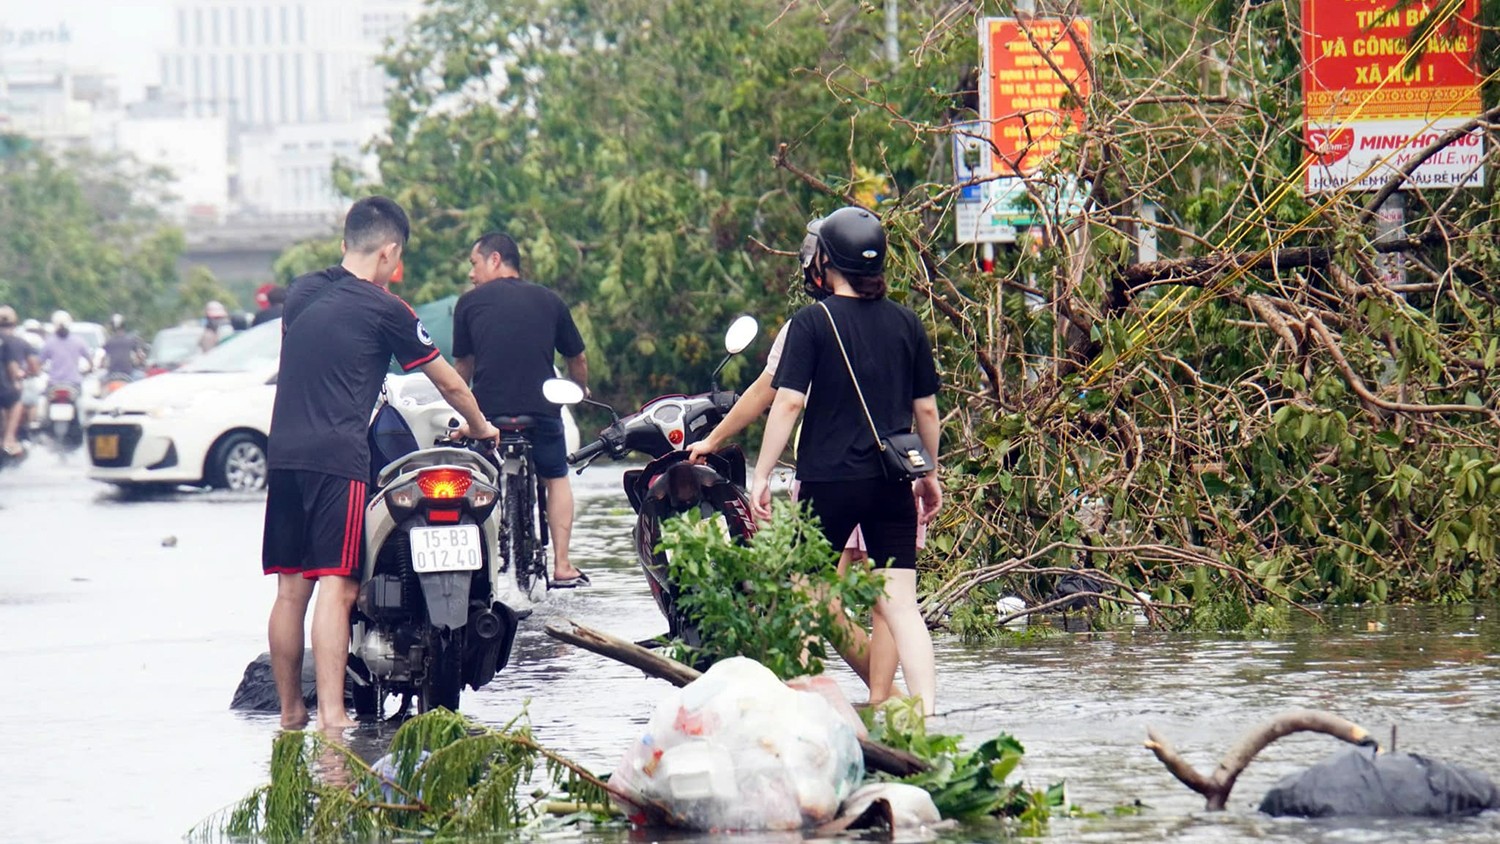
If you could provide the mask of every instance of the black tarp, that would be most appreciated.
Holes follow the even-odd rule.
[[[1281,779],[1264,797],[1259,811],[1275,816],[1320,817],[1347,816],[1372,817],[1446,817],[1472,815],[1489,809],[1500,808],[1500,792],[1486,774],[1450,763],[1406,753],[1377,754],[1374,748],[1359,748],[1340,753],[1304,771]]]
[[[275,713],[280,712],[280,703],[271,670],[269,653],[263,653],[248,665],[231,702],[231,710],[252,712]],[[313,658],[310,648],[304,654],[301,679],[304,700],[310,709],[316,706],[316,688]]]

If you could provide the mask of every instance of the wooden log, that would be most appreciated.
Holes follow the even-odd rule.
[[[684,686],[701,676],[701,672],[691,667],[636,644],[567,620],[566,627],[551,623],[546,625],[545,630],[549,636],[559,640],[607,657],[639,669],[650,676],[665,680],[678,687]]]
[[[1206,797],[1206,808],[1211,811],[1223,810],[1238,777],[1260,751],[1278,739],[1297,732],[1319,732],[1352,744],[1364,746],[1377,744],[1368,732],[1352,722],[1319,710],[1293,710],[1281,713],[1254,729],[1240,740],[1223,758],[1212,775],[1204,775],[1179,755],[1169,743],[1149,727],[1146,746],[1180,782]]]
[[[554,638],[637,668],[650,676],[665,680],[680,688],[701,676],[701,672],[689,666],[636,644],[597,630],[580,625],[570,619],[561,624],[549,623],[545,628],[546,633]],[[926,771],[930,768],[923,760],[909,753],[865,739],[860,740],[866,768],[900,777],[909,776]]]

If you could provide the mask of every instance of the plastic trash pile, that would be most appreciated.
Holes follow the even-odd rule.
[[[659,809],[675,826],[704,831],[759,830],[795,830],[828,822],[864,778],[863,756],[854,727],[820,694],[790,688],[755,660],[739,657],[718,662],[700,678],[674,693],[657,707],[643,736],[628,751],[609,782],[632,800]],[[622,801],[622,809],[639,823],[643,818],[636,807]]]

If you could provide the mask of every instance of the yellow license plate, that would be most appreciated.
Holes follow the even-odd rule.
[[[96,460],[113,460],[119,458],[119,437],[116,433],[106,435],[97,435],[92,438],[93,455]]]

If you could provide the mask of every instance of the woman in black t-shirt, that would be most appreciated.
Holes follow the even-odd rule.
[[[833,547],[841,547],[856,525],[861,526],[870,560],[885,571],[885,592],[874,611],[893,633],[895,654],[872,644],[869,673],[893,672],[898,659],[910,692],[923,698],[924,710],[930,714],[935,706],[935,671],[932,641],[916,602],[916,508],[910,483],[887,480],[872,423],[883,436],[915,427],[930,455],[938,455],[939,422],[935,398],[938,382],[929,342],[919,320],[911,311],[887,300],[883,271],[887,242],[878,218],[864,209],[847,207],[811,224],[803,252],[804,284],[817,301],[793,316],[773,385],[777,388],[751,487],[752,509],[761,520],[770,517],[770,474],[785,447],[798,416],[806,410],[798,446],[797,476],[801,492]],[[933,519],[941,505],[941,488],[935,471],[917,482],[926,521]]]

